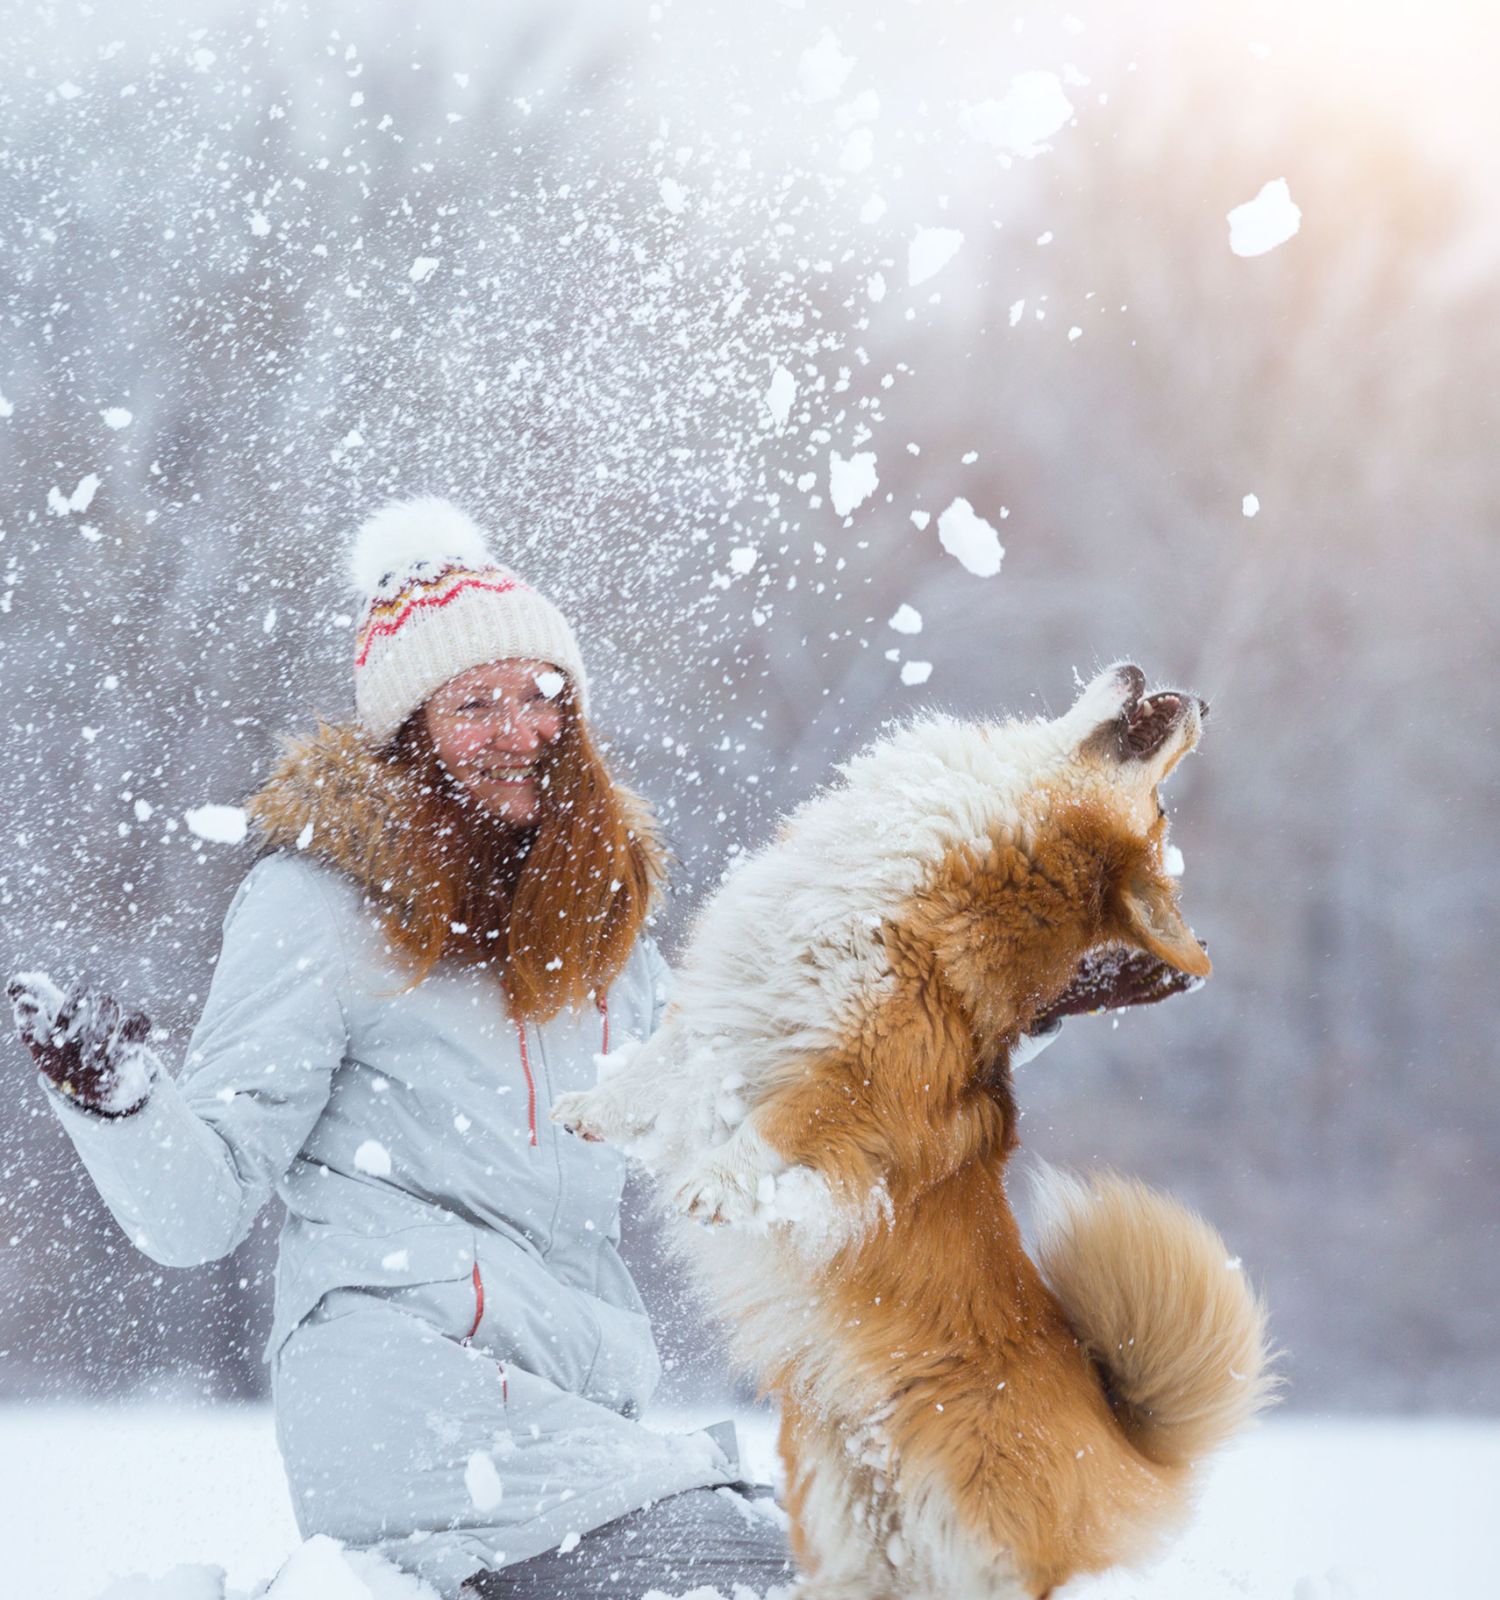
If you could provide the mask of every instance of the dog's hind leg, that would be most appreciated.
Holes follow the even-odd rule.
[[[904,1594],[889,1556],[896,1543],[887,1524],[889,1502],[878,1487],[876,1474],[848,1450],[844,1433],[827,1422],[814,1421],[791,1401],[784,1398],[780,1446],[786,1473],[786,1503],[791,1521],[790,1537],[793,1553],[802,1575],[792,1600],[900,1600]]]

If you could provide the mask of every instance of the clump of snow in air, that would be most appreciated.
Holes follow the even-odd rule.
[[[747,575],[754,567],[758,559],[758,551],[753,547],[745,546],[732,549],[729,556],[729,565],[731,572],[738,576]]]
[[[907,660],[902,666],[900,676],[902,684],[908,686],[916,686],[926,683],[932,673],[932,663],[925,661]]]
[[[908,249],[908,277],[910,285],[915,286],[932,278],[951,260],[963,243],[964,235],[960,230],[949,228],[920,228],[910,243]]]
[[[659,194],[665,209],[673,215],[681,214],[685,210],[687,202],[686,190],[675,178],[663,177],[659,185]]]
[[[384,1270],[393,1271],[404,1271],[410,1266],[410,1252],[406,1249],[399,1249],[382,1256],[381,1265]]]
[[[1244,257],[1253,257],[1266,253],[1284,243],[1299,231],[1302,212],[1291,198],[1287,181],[1281,177],[1265,184],[1254,199],[1233,209],[1227,214],[1230,230],[1229,244],[1233,254]]]
[[[1172,877],[1181,877],[1184,871],[1185,863],[1181,850],[1176,845],[1168,844],[1163,851],[1163,870],[1166,875]]]
[[[440,258],[419,256],[414,259],[407,274],[411,282],[418,283],[426,281],[436,270],[440,264]]]
[[[809,101],[834,99],[841,91],[855,63],[854,58],[843,53],[833,32],[825,28],[817,44],[801,53],[798,65],[798,80],[803,94]]]
[[[47,502],[49,512],[55,515],[79,514],[88,509],[101,482],[98,474],[89,474],[82,478],[70,495],[64,496],[58,487],[54,486],[48,491]]]
[[[938,530],[942,547],[974,575],[986,577],[995,575],[1000,569],[1004,551],[995,528],[976,512],[966,498],[957,497],[938,518]]]
[[[390,1153],[379,1140],[367,1139],[358,1146],[354,1154],[354,1163],[357,1169],[370,1175],[381,1177],[388,1176],[392,1170]]]
[[[247,833],[247,818],[244,810],[236,806],[207,804],[185,811],[184,818],[190,831],[196,836],[210,843],[233,845],[242,842]]]
[[[262,211],[255,211],[251,216],[249,225],[252,236],[263,237],[270,233],[270,221]]]
[[[8,401],[4,395],[0,393],[0,419],[10,418],[14,411],[14,406],[12,402]]]
[[[1074,114],[1074,107],[1068,99],[1056,74],[1046,71],[1026,71],[1015,76],[1004,96],[963,108],[962,125],[974,137],[1001,150],[1031,159],[1048,148],[1045,142],[1065,126]]]
[[[534,681],[539,691],[547,698],[554,698],[561,693],[566,684],[566,677],[555,670],[545,669],[535,674]]]
[[[922,630],[922,618],[920,612],[909,604],[903,602],[888,621],[888,626],[899,633],[908,634],[916,634]]]
[[[771,417],[773,426],[778,429],[785,427],[797,392],[796,379],[786,367],[778,365],[772,375],[764,400]]]
[[[558,1553],[564,1555],[571,1553],[581,1543],[581,1534],[575,1530],[570,1530],[563,1538],[557,1546]],[[686,1600],[691,1600],[690,1595]]]
[[[1252,493],[1244,495],[1242,502],[1242,514],[1248,518],[1253,518],[1258,512],[1260,508],[1258,497]]]
[[[111,407],[102,410],[100,414],[107,427],[113,430],[119,430],[129,426],[133,419],[133,414],[129,409],[121,407]]]
[[[846,460],[836,451],[830,451],[829,494],[835,512],[840,516],[846,516],[867,499],[878,486],[877,459],[874,452],[858,452]]]
[[[503,1483],[491,1455],[477,1450],[470,1455],[465,1470],[465,1488],[472,1503],[479,1512],[487,1513],[498,1507],[503,1498]]]

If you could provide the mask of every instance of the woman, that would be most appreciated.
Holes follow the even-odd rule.
[[[555,1129],[545,1113],[557,1093],[595,1082],[597,1055],[653,1029],[665,1002],[666,969],[642,927],[662,874],[651,816],[607,771],[591,740],[578,642],[560,611],[495,562],[473,522],[443,500],[390,505],[360,529],[352,567],[365,603],[354,656],[357,722],[294,741],[249,808],[262,851],[231,903],[212,987],[177,1082],[158,1070],[145,1018],[81,990],[64,995],[39,973],[14,979],[10,996],[53,1103],[107,1203],[134,1243],[161,1264],[191,1266],[235,1249],[273,1188],[286,1203],[269,1346],[278,1437],[300,1529],[376,1550],[446,1595],[639,1595],[649,1588],[765,1586],[790,1578],[781,1529],[752,1501],[713,1491],[738,1480],[731,1437],[657,1435],[638,1422],[660,1369],[641,1299],[617,1251],[622,1159]]]

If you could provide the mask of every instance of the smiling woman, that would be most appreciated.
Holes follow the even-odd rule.
[[[662,871],[651,811],[611,774],[590,735],[579,646],[562,612],[494,560],[478,527],[444,500],[388,506],[360,529],[351,568],[365,604],[354,657],[356,721],[294,739],[248,809],[263,849],[230,908],[211,991],[177,1081],[160,1069],[144,1017],[31,972],[11,984],[17,1019],[63,1125],[127,1235],[155,1261],[184,1267],[225,1255],[243,1239],[274,1186],[288,1209],[278,1251],[275,1317],[268,1346],[280,1449],[300,1530],[381,1552],[450,1599],[458,1594],[616,1596],[707,1580],[764,1586],[788,1573],[784,1535],[725,1490],[740,1476],[730,1438],[655,1434],[638,1421],[661,1370],[644,1306],[618,1250],[623,1158],[560,1132],[540,1112],[559,1093],[594,1083],[597,1052],[651,1034],[666,1007],[666,970],[644,926]]]
[[[518,826],[534,821],[539,805],[539,781],[548,751],[557,739],[564,721],[558,696],[565,686],[565,678],[549,663],[524,659],[486,663],[458,675],[431,696],[422,711],[426,730],[439,760],[469,795],[495,817]]]

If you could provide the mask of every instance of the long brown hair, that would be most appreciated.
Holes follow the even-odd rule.
[[[536,823],[520,828],[494,818],[447,772],[433,746],[420,709],[403,724],[383,757],[399,769],[414,806],[403,830],[403,845],[414,879],[425,887],[414,903],[385,913],[385,934],[416,966],[413,989],[443,956],[493,966],[514,1017],[541,1023],[567,1007],[594,1003],[623,968],[664,877],[664,856],[648,806],[611,775],[568,688],[563,691],[563,724],[540,769],[541,801]]]

